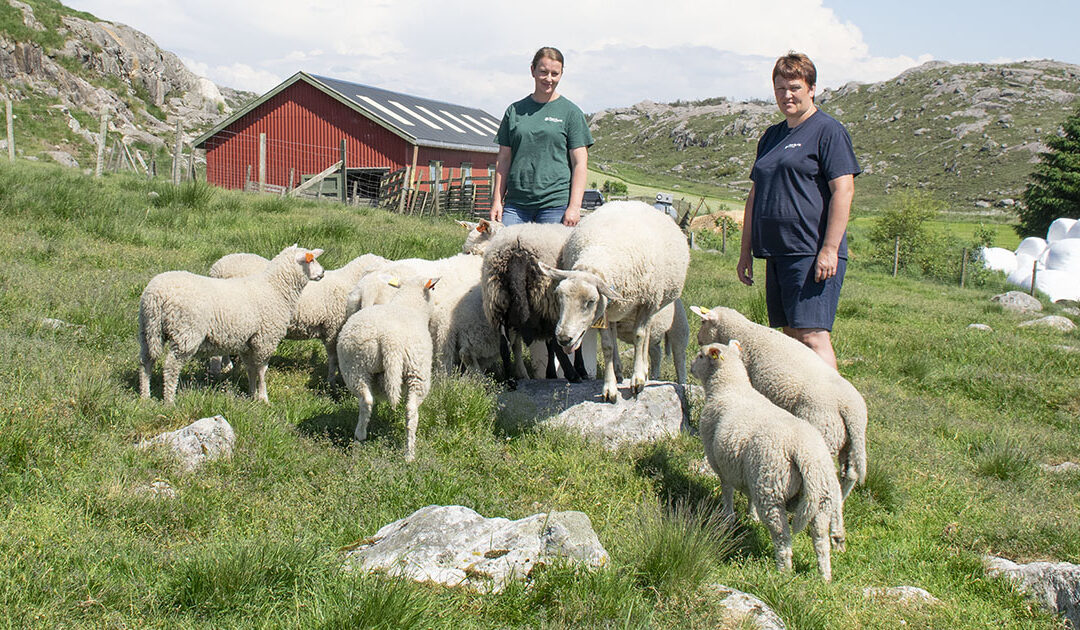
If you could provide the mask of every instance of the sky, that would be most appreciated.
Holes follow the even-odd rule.
[[[558,91],[589,113],[648,100],[659,102],[724,97],[734,100],[772,97],[770,74],[775,58],[791,49],[807,53],[818,68],[818,89],[839,87],[850,81],[873,82],[890,79],[906,69],[933,60],[956,62],[1001,62],[1048,58],[1080,65],[1076,28],[1080,21],[1078,0],[1028,0],[1022,3],[993,0],[907,0],[880,3],[872,0],[620,0],[551,0],[529,3],[482,0],[463,2],[405,0],[153,0],[65,0],[68,6],[142,31],[162,48],[178,55],[190,69],[220,85],[263,94],[299,70],[485,110],[498,118],[509,103],[528,95],[534,86],[528,68],[535,50],[544,45],[561,49],[567,61]]]

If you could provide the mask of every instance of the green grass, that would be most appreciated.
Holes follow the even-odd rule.
[[[152,275],[174,268],[203,272],[222,254],[247,250],[269,256],[294,242],[327,250],[321,259],[331,269],[368,250],[389,257],[451,255],[460,248],[461,229],[449,220],[430,222],[370,209],[244,195],[189,183],[178,187],[121,174],[96,180],[59,168],[20,161],[0,164],[0,234],[9,247],[0,274],[0,558],[0,606],[9,627],[302,628],[723,628],[713,583],[743,588],[770,602],[791,628],[978,628],[1057,628],[1057,619],[1031,605],[1005,582],[983,577],[981,555],[1080,562],[1080,522],[1066,516],[1080,511],[1080,476],[1046,474],[1037,464],[1080,460],[1079,354],[1060,348],[1080,346],[1080,334],[1016,328],[1021,319],[988,302],[1005,285],[963,289],[850,265],[835,336],[842,371],[865,396],[870,410],[868,479],[846,503],[847,551],[833,556],[834,582],[820,582],[808,536],[795,536],[795,573],[778,575],[765,529],[742,518],[729,536],[712,518],[720,482],[699,471],[703,448],[693,435],[609,452],[571,434],[548,430],[504,431],[496,421],[495,383],[480,377],[439,377],[421,411],[416,462],[403,462],[404,413],[379,404],[365,443],[350,440],[358,406],[354,396],[325,387],[325,353],[319,342],[284,342],[269,366],[269,406],[248,400],[242,375],[213,380],[199,361],[184,367],[175,408],[160,403],[160,370],[155,372],[153,401],[138,399],[135,338],[138,297]],[[492,517],[520,518],[545,510],[581,510],[589,516],[612,561],[599,571],[555,565],[499,595],[485,595],[342,572],[340,549],[429,504],[461,504]],[[233,456],[188,475],[161,452],[136,450],[136,441],[220,412],[238,434]],[[727,304],[761,320],[761,287],[745,288],[735,278],[736,251],[726,255],[694,252],[684,295],[686,306]],[[864,598],[863,588],[904,584],[927,588],[942,604],[915,608]],[[159,478],[172,484],[176,499],[156,499],[136,491]],[[966,329],[972,321],[992,325],[993,335]],[[41,319],[58,318],[72,325],[53,330]]]

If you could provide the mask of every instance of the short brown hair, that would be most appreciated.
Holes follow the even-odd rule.
[[[772,73],[772,79],[775,83],[776,76],[781,76],[787,80],[800,79],[806,82],[808,88],[816,85],[816,67],[806,54],[790,51],[785,55],[781,56],[777,60]]]
[[[541,59],[546,58],[556,61],[563,65],[564,65],[564,61],[563,54],[557,49],[553,47],[542,47],[535,53],[532,61],[531,68],[535,69]]]

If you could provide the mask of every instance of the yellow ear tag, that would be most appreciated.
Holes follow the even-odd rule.
[[[307,252],[305,255],[305,260],[308,264],[312,262],[316,259],[312,252]]]
[[[718,359],[723,360],[722,356],[717,348],[709,348],[708,353],[709,357],[714,360]]]
[[[591,326],[591,328],[596,329],[605,329],[609,326],[606,317],[606,313],[595,321]]]
[[[387,279],[387,284],[395,288],[399,288],[400,286],[400,282],[398,278],[394,277],[393,277],[388,280]]]

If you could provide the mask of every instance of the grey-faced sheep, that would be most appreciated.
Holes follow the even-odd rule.
[[[845,500],[855,484],[865,479],[867,463],[866,441],[867,411],[865,401],[856,389],[834,369],[823,362],[816,353],[798,341],[777,330],[754,323],[733,309],[719,306],[708,311],[694,305],[691,309],[703,319],[698,334],[699,345],[728,342],[732,339],[741,340],[744,350],[741,356],[753,386],[775,404],[808,422],[820,432],[831,452],[839,460],[842,495]]]
[[[776,406],[752,387],[739,355],[738,341],[727,345],[710,344],[703,347],[692,363],[691,371],[704,385],[706,397],[700,420],[700,433],[708,461],[721,480],[723,511],[730,516],[734,516],[733,501],[735,489],[745,493],[770,534],[774,547],[774,558],[779,571],[789,571],[792,567],[791,535],[808,525],[823,580],[831,580],[830,546],[843,551],[844,531],[840,490],[830,454],[820,434],[805,421]],[[794,501],[793,522],[789,527],[787,506]]]
[[[604,205],[583,219],[572,232],[563,249],[558,270],[544,266],[545,273],[557,281],[556,293],[561,309],[555,332],[558,343],[569,349],[576,349],[595,321],[606,321],[607,327],[601,334],[605,355],[605,380],[603,396],[606,401],[615,402],[618,396],[614,354],[617,350],[617,329],[627,326],[634,334],[634,363],[630,386],[633,393],[639,393],[646,383],[649,338],[648,323],[657,312],[680,296],[685,280],[689,259],[689,249],[683,233],[668,217],[642,202],[616,201]]]
[[[323,342],[327,355],[327,383],[333,385],[339,374],[336,352],[337,336],[347,317],[347,295],[363,275],[388,263],[385,258],[372,254],[365,254],[355,258],[339,269],[326,270],[322,279],[316,283],[309,284],[304,288],[285,338],[292,340],[318,339]],[[210,277],[238,277],[259,272],[269,261],[255,254],[240,253],[227,255],[215,262],[210,271]],[[214,362],[212,358],[211,372],[215,371]],[[262,267],[257,266],[263,260]]]
[[[319,280],[324,272],[316,258],[322,253],[321,249],[309,250],[293,246],[282,251],[257,275],[224,279],[211,278],[182,271],[172,271],[159,274],[152,279],[142,293],[139,310],[140,374],[140,395],[145,398],[150,396],[150,376],[154,364],[164,353],[164,401],[173,404],[181,366],[198,352],[214,354],[239,354],[247,365],[249,393],[255,398],[267,402],[265,375],[268,361],[286,332],[304,288],[310,280]]]
[[[526,375],[521,342],[528,344],[535,340],[546,341],[553,338],[559,315],[559,305],[554,292],[555,282],[541,270],[541,265],[551,266],[558,262],[563,247],[575,229],[559,224],[520,224],[500,229],[490,242],[483,256],[481,280],[485,316],[494,328],[504,332],[501,347],[506,377],[523,379]],[[571,366],[568,358],[561,348],[551,345],[550,349],[555,351],[569,380],[576,381],[580,379],[579,371],[585,372],[584,363],[579,355],[576,366]],[[554,379],[553,362],[547,375]],[[514,356],[511,368],[511,348]]]
[[[415,439],[418,422],[418,410],[430,389],[432,365],[432,342],[428,329],[430,310],[430,293],[438,279],[410,278],[402,281],[377,271],[360,280],[360,293],[365,294],[357,311],[348,318],[338,337],[338,355],[342,376],[347,386],[359,398],[359,410],[354,435],[359,442],[365,440],[376,396],[388,399],[393,406],[397,406],[405,393],[407,425],[406,461],[415,459]],[[390,285],[394,290],[386,303],[374,304],[370,301],[385,299],[386,294],[374,284]]]

